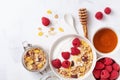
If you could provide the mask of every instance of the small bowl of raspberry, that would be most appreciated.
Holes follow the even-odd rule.
[[[84,79],[89,76],[92,72],[95,66],[96,62],[96,53],[94,48],[90,41],[86,39],[86,38],[76,34],[68,34],[66,35],[65,35],[57,39],[54,43],[50,51],[49,62],[51,69],[55,75],[59,77],[60,79],[65,80],[80,80]]]
[[[117,60],[114,59],[110,57],[106,56],[98,58],[97,63],[96,61],[96,65],[93,71],[93,75],[96,80],[119,80],[120,78],[119,79],[120,71],[120,64],[118,64]]]

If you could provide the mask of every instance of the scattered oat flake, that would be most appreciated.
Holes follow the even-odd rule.
[[[53,17],[56,19],[58,19],[58,14],[57,14]]]
[[[61,32],[64,32],[64,29],[61,27],[60,27],[57,29]]]
[[[43,32],[42,31],[38,33],[39,36],[43,36]]]
[[[41,31],[43,29],[41,27],[37,27],[39,28],[37,29]]]
[[[54,28],[52,27],[51,26],[50,31],[54,31]]]
[[[53,31],[48,31],[48,34],[51,35],[55,35],[57,33]]]
[[[52,14],[52,11],[51,10],[47,10],[47,14]]]

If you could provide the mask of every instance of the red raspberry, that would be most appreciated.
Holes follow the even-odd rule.
[[[93,72],[94,77],[96,78],[100,78],[101,70],[94,69]]]
[[[101,20],[103,17],[103,13],[101,12],[97,12],[95,15],[96,19]]]
[[[96,62],[95,70],[96,69],[102,69],[106,66],[101,62]]]
[[[70,62],[66,60],[67,61],[63,61],[62,63],[62,67],[67,68],[71,67],[70,66]]]
[[[101,78],[109,78],[110,75],[108,71],[106,70],[102,70],[101,73]]]
[[[59,59],[56,59],[52,60],[52,65],[56,68],[60,68],[61,66],[61,61]]]
[[[105,66],[105,70],[107,70],[109,72],[113,71],[112,70],[112,66],[110,64],[109,66]]]
[[[116,80],[118,78],[119,74],[117,71],[113,70],[111,73],[110,78],[110,80]]]
[[[104,64],[107,65],[111,65],[113,62],[114,61],[110,58],[104,58]]]
[[[75,47],[79,47],[81,43],[79,39],[80,38],[75,38],[72,42],[73,46]]]
[[[115,62],[112,66],[114,70],[119,71],[120,70],[120,66],[116,63]]]
[[[76,55],[80,54],[80,50],[75,47],[72,47],[71,50],[71,55]]]
[[[111,8],[107,7],[104,9],[104,11],[106,14],[110,14],[111,12]]]
[[[70,57],[70,53],[68,52],[62,52],[62,57],[65,59],[69,59]]]
[[[48,26],[50,24],[50,20],[46,17],[42,17],[42,23],[44,26]]]

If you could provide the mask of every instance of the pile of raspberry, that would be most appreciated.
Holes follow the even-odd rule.
[[[120,70],[120,68],[119,64],[118,64],[113,60],[110,58],[107,57],[103,58],[97,61],[95,68],[93,71],[93,74],[96,79],[97,80],[116,80],[118,78]]]
[[[80,39],[78,38],[74,38],[72,42],[73,47],[72,45],[70,53],[69,51],[61,52],[61,55],[64,60],[62,63],[61,60],[58,58],[57,58],[53,60],[52,59],[52,64],[54,68],[58,69],[62,67],[65,68],[70,68],[68,67],[72,66],[72,61],[69,60],[70,56],[73,55],[71,56],[79,55],[80,54],[80,50],[77,48],[80,47],[81,43]],[[57,54],[57,53],[56,52],[56,54]]]

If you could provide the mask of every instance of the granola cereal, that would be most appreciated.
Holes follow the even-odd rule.
[[[24,64],[27,69],[31,71],[34,71],[42,69],[46,63],[46,56],[43,50],[39,48],[30,48],[32,49],[28,50],[24,56]]]
[[[80,40],[81,44],[78,48],[81,52],[80,54],[76,55],[71,55],[71,59],[69,60],[71,63],[70,67],[66,69],[67,68],[62,67],[58,69],[57,70],[58,73],[65,78],[79,78],[85,75],[90,69],[92,65],[93,59],[93,55],[92,50],[88,43],[83,40]]]

